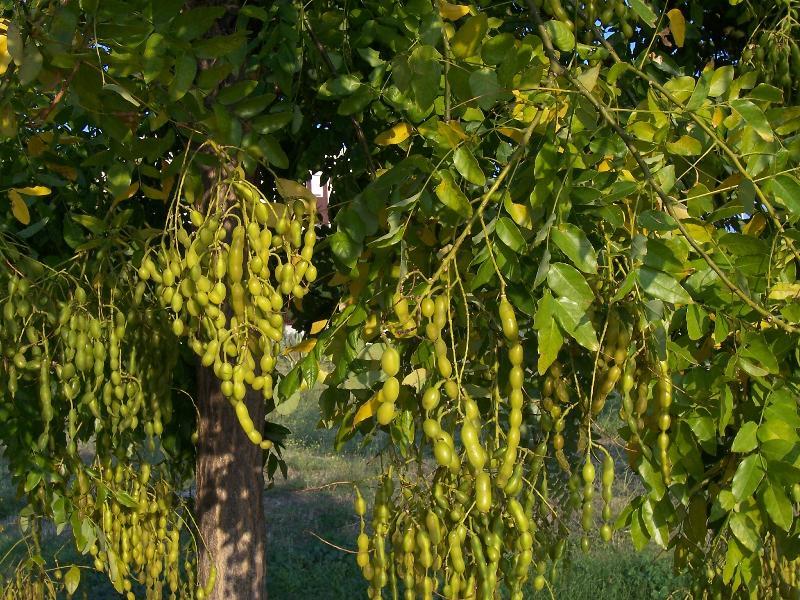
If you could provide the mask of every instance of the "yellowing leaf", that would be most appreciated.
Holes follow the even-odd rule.
[[[156,200],[167,200],[167,194],[162,190],[143,184],[142,184],[141,188],[146,197]],[[132,184],[131,188],[132,187],[137,184]],[[126,195],[125,195],[127,197],[131,197]]]
[[[14,138],[17,134],[18,128],[15,113],[10,105],[7,105],[0,109],[0,136],[7,138]]]
[[[609,162],[606,160],[604,160],[598,165],[597,170],[600,174],[601,173],[610,171],[611,169]]]
[[[521,143],[523,139],[523,133],[521,130],[508,127],[497,127],[497,132],[509,138],[518,143]]]
[[[404,141],[412,134],[413,131],[412,126],[405,122],[399,122],[389,129],[377,135],[374,142],[379,145],[389,145],[402,143]]]
[[[51,170],[65,178],[71,181],[75,181],[77,178],[77,170],[73,167],[68,165],[64,165],[56,163],[48,162],[44,164]]]
[[[373,416],[379,402],[378,402],[377,394],[374,395],[359,408],[356,413],[353,420],[353,428],[361,422]]]
[[[769,295],[769,299],[777,300],[800,299],[800,283],[777,283],[771,288]]]
[[[454,21],[470,13],[470,8],[464,5],[452,4],[444,0],[439,0],[438,3],[440,15],[444,19]]]
[[[30,224],[30,214],[27,206],[23,198],[16,190],[12,189],[8,193],[11,203],[12,213],[19,222],[25,225]]]
[[[51,194],[51,189],[45,186],[30,186],[32,187],[14,188],[14,189],[21,194],[24,194],[30,196],[45,196]]]
[[[721,108],[717,107],[712,117],[712,125],[717,128],[723,122],[724,118],[724,114]]]
[[[125,192],[114,198],[112,206],[116,206],[123,201],[130,198],[138,191],[139,187],[139,182],[133,182],[128,188]]]
[[[696,241],[700,243],[707,243],[712,241],[713,239],[710,226],[703,226],[696,223],[685,223],[684,226],[691,237]]]
[[[599,64],[595,66],[588,69],[579,75],[577,78],[587,91],[592,91],[596,85],[598,77],[600,70],[600,66]]]
[[[419,392],[421,390],[427,379],[427,370],[424,368],[419,368],[408,374],[402,381],[402,385],[413,387]]]
[[[350,282],[351,278],[344,274],[337,272],[332,278],[328,280],[328,285],[333,287],[341,285]]]
[[[317,340],[316,338],[309,338],[291,347],[284,350],[283,354],[286,355],[293,353],[300,353],[302,354],[307,353],[315,347]]]
[[[7,45],[8,39],[6,35],[2,35],[0,38],[0,75],[4,75],[12,59],[8,51]]]
[[[451,50],[454,56],[462,59],[467,58],[476,54],[480,47],[488,28],[488,18],[486,13],[479,13],[478,15],[471,17],[460,27],[451,40]]]
[[[686,23],[685,19],[680,10],[676,8],[674,8],[667,12],[667,16],[670,24],[670,29],[677,46],[680,47],[684,47]]]
[[[742,230],[744,234],[756,237],[762,233],[766,226],[767,220],[763,213],[757,211],[744,226]]]
[[[324,329],[329,320],[325,319],[321,320],[315,322],[311,325],[310,334],[314,335],[320,332]]]
[[[311,191],[305,186],[295,181],[281,178],[276,178],[276,189],[281,196],[286,199],[290,199],[303,198],[315,202],[316,198]]]

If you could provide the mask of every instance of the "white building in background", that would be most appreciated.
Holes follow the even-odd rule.
[[[322,173],[318,172],[312,174],[306,185],[317,198],[317,208],[318,212],[321,217],[321,224],[326,225],[330,225],[328,210],[328,204],[330,192],[330,186],[329,182],[321,183]]]

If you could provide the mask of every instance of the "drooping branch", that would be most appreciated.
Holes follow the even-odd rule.
[[[722,269],[691,235],[674,210],[675,200],[667,195],[656,181],[649,167],[641,154],[636,148],[631,137],[617,122],[611,114],[606,105],[595,96],[573,75],[561,64],[538,9],[532,0],[527,0],[531,16],[543,41],[544,49],[554,73],[564,76],[577,91],[590,102],[609,126],[622,140],[640,168],[648,184],[658,196],[667,211],[674,219],[680,232],[692,247],[718,276],[723,283],[750,308],[788,333],[796,334],[800,333],[800,329],[773,314],[754,300],[728,277]]]

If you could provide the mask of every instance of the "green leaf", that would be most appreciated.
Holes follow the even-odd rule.
[[[482,109],[487,110],[491,109],[499,101],[505,97],[510,97],[510,95],[504,92],[504,88],[499,83],[496,69],[483,68],[472,72],[469,78],[469,83],[470,89],[477,103]]]
[[[586,312],[581,310],[577,304],[568,298],[561,297],[556,300],[555,307],[555,313],[559,323],[566,333],[572,337],[582,346],[595,353],[600,348],[596,332]]]
[[[591,304],[594,299],[594,294],[581,273],[576,269],[570,265],[563,263],[551,263],[547,278],[548,285],[553,292],[560,296],[568,298],[574,302],[584,310]]]
[[[482,58],[485,63],[491,65],[500,65],[509,55],[509,53],[513,51],[515,40],[514,36],[509,33],[501,33],[485,41],[482,46],[481,51]]]
[[[258,81],[249,79],[236,82],[221,89],[217,96],[216,101],[225,106],[236,103],[249,96],[258,87]]]
[[[225,8],[221,6],[203,6],[186,10],[175,19],[172,24],[172,30],[176,38],[186,41],[190,41],[207,33],[217,19],[221,17],[225,12]]]
[[[763,478],[764,474],[760,456],[755,453],[746,457],[738,466],[733,478],[732,487],[732,492],[737,501],[741,501],[753,495]]]
[[[138,508],[138,501],[128,493],[122,490],[115,490],[114,495],[115,499],[121,504],[129,508]]]
[[[741,426],[734,439],[731,449],[732,452],[744,453],[748,453],[754,450],[757,446],[757,439],[756,435],[758,428],[758,424],[752,421],[748,421]]]
[[[116,162],[109,169],[106,176],[107,180],[107,189],[114,198],[120,197],[127,192],[131,183],[131,173],[129,167],[122,163]]]
[[[765,141],[770,142],[774,140],[774,135],[767,119],[762,110],[753,103],[745,99],[737,99],[730,102],[731,107],[740,115],[747,125],[753,128],[758,135]]]
[[[117,84],[104,84],[102,89],[115,92],[116,93],[136,107],[140,106],[140,102],[134,98],[132,94],[125,88]]]
[[[354,266],[361,252],[362,245],[353,240],[346,232],[339,230],[328,238],[331,249],[336,257],[340,261],[350,269]]]
[[[16,65],[21,65],[24,59],[24,52],[25,48],[20,29],[16,21],[13,21],[8,24],[7,31],[7,50]]]
[[[73,565],[69,569],[64,576],[64,584],[68,595],[72,595],[76,590],[80,582],[81,575],[80,570],[77,566]]]
[[[414,49],[408,61],[408,66],[410,70],[410,85],[418,108],[422,111],[428,110],[440,93],[440,81],[442,70],[441,56],[433,46],[421,45]]]
[[[777,103],[783,102],[783,90],[774,86],[765,83],[761,83],[748,94],[748,99]]]
[[[349,74],[344,74],[328,80],[319,87],[319,96],[326,99],[343,97],[353,93],[359,89],[362,85],[361,80],[356,76]]]
[[[698,79],[695,87],[685,107],[685,111],[695,111],[700,108],[709,95],[713,76],[705,72],[702,77]]]
[[[654,231],[669,231],[674,230],[677,226],[674,218],[670,215],[662,211],[650,210],[641,212],[637,217],[637,223],[640,227]]]
[[[632,516],[630,533],[633,543],[637,551],[643,550],[648,544],[650,540],[649,534],[641,516],[641,510],[636,510]]]
[[[58,527],[62,527],[67,523],[66,500],[61,494],[56,493],[51,505],[53,520],[54,524]]]
[[[730,87],[734,77],[734,68],[730,65],[726,65],[715,70],[711,80],[708,95],[712,97],[719,97],[726,93]]]
[[[295,365],[287,374],[282,377],[280,382],[277,387],[276,407],[282,403],[289,401],[298,390],[302,380],[302,375],[300,365]]]
[[[469,182],[482,187],[485,186],[486,178],[477,160],[469,149],[465,145],[461,145],[455,150],[453,158],[454,165],[459,173]]]
[[[676,279],[664,272],[644,266],[640,267],[638,275],[640,284],[644,292],[650,296],[674,304],[688,304],[692,303],[691,297]]]
[[[649,495],[656,500],[660,500],[664,496],[666,489],[664,485],[663,478],[659,469],[655,469],[648,459],[643,457],[638,467],[638,471],[649,490]]]
[[[436,196],[444,205],[457,214],[465,218],[469,218],[473,212],[472,207],[468,200],[459,187],[454,181],[452,176],[447,170],[440,173],[442,179],[435,189]]]
[[[775,197],[779,204],[796,215],[800,215],[800,183],[795,177],[790,174],[780,174],[771,180],[771,189]]]
[[[259,140],[259,146],[269,163],[280,169],[286,169],[289,165],[289,160],[277,139],[269,135],[264,135]]]
[[[32,43],[25,48],[23,60],[17,74],[20,84],[26,86],[34,81],[38,76],[42,69],[43,61],[42,55],[35,45]]]
[[[522,252],[526,245],[525,240],[516,224],[512,220],[507,217],[500,217],[495,226],[495,230],[499,238],[510,248],[516,252]]]
[[[687,332],[690,339],[696,341],[702,338],[705,334],[710,324],[710,321],[706,312],[699,304],[690,304],[687,308],[686,316],[687,326]]]
[[[794,518],[794,511],[791,503],[782,486],[774,482],[769,481],[761,495],[761,503],[772,521],[779,527],[787,532],[791,529]]]
[[[339,104],[337,108],[337,114],[347,116],[362,112],[377,96],[376,92],[369,86],[364,85],[352,94],[344,98]]]
[[[745,547],[751,551],[755,551],[758,547],[760,543],[760,538],[751,520],[747,517],[746,513],[738,513],[736,512],[731,514],[729,525],[731,530],[736,537]]]
[[[534,320],[534,327],[537,332],[538,355],[539,354],[537,367],[540,374],[543,375],[555,360],[563,344],[563,337],[555,317],[555,301],[550,293],[546,292],[541,299]]]
[[[247,39],[246,35],[242,32],[238,32],[230,35],[214,37],[195,42],[192,47],[197,57],[203,59],[218,59],[229,55],[240,49],[245,43]]]
[[[191,87],[197,72],[197,63],[193,55],[187,53],[180,56],[176,59],[174,76],[170,84],[168,91],[168,95],[171,101],[176,101],[183,97]]]
[[[669,511],[665,511],[663,501],[654,505],[652,498],[648,498],[642,503],[641,514],[644,524],[651,536],[651,539],[662,548],[666,549],[669,541],[669,530],[666,520],[667,514],[672,512],[672,505],[666,500]]]
[[[568,223],[564,223],[551,230],[551,238],[556,245],[572,262],[577,268],[586,273],[597,273],[597,258],[595,250],[582,230],[576,226]]]
[[[563,22],[556,20],[551,20],[544,23],[544,26],[553,44],[558,50],[565,51],[570,51],[574,49],[576,41],[572,32]]]
[[[670,153],[681,156],[695,156],[701,154],[702,148],[700,141],[693,137],[688,135],[684,135],[674,142],[666,142],[667,149]]]
[[[263,134],[268,134],[279,130],[291,123],[294,115],[290,110],[285,112],[280,112],[263,115],[256,118],[252,121],[253,130]]]
[[[657,16],[651,8],[642,0],[630,0],[630,5],[643,22],[649,26],[654,27],[657,21]]]
[[[261,94],[244,99],[234,105],[232,109],[235,115],[243,119],[251,119],[262,113],[276,98],[275,94],[270,93],[268,94]]]

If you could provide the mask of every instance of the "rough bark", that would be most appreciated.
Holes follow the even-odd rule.
[[[196,515],[202,540],[198,540],[199,552],[199,582],[206,581],[211,564],[215,565],[217,573],[216,584],[209,600],[258,600],[266,598],[266,536],[263,506],[263,487],[262,451],[247,438],[238,422],[234,411],[219,389],[219,382],[209,369],[199,367],[197,402],[199,414],[196,472],[197,491],[196,500]],[[264,423],[264,403],[259,396],[251,395],[245,400],[254,423]]]

